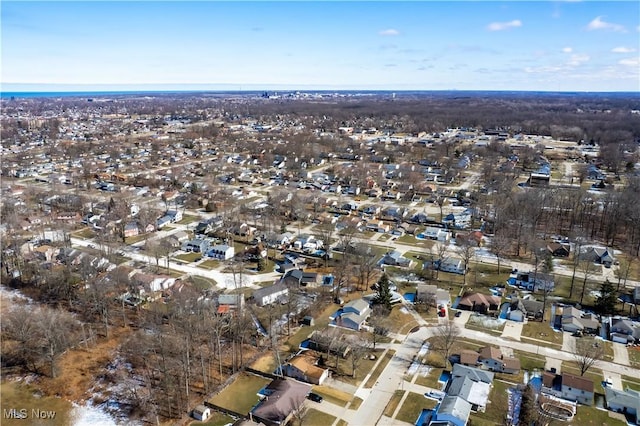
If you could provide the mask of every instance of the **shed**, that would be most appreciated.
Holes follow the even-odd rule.
[[[208,419],[211,415],[211,409],[201,404],[195,407],[192,414],[195,419],[199,421],[207,421]]]

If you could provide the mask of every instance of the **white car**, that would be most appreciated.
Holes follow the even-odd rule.
[[[438,400],[442,400],[446,395],[444,392],[432,390],[433,391],[429,391],[423,395],[425,396],[425,397]]]

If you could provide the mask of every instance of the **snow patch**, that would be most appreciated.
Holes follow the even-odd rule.
[[[90,405],[79,405],[74,403],[73,408],[70,415],[71,419],[71,424],[74,426],[117,426],[116,421],[109,415],[98,408]]]

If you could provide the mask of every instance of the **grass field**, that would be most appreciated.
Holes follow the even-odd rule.
[[[10,426],[31,424],[54,425],[72,424],[71,404],[66,399],[51,397],[42,397],[36,394],[35,390],[28,386],[13,382],[5,382],[1,384],[0,390],[0,395],[2,403],[2,409],[7,410],[14,408],[18,410],[23,409],[27,410],[27,419],[12,419],[3,414],[1,424]],[[56,413],[52,420],[44,420],[38,421],[33,418],[31,410],[37,410],[48,411]]]
[[[197,266],[204,269],[214,269],[220,266],[220,261],[212,259],[209,259],[202,262]]]
[[[634,346],[636,347],[632,347],[628,348],[628,354],[631,365],[635,367],[640,368],[640,347]]]
[[[441,375],[444,370],[443,368],[432,368],[428,375],[426,376],[419,375],[416,379],[415,383],[419,385],[425,386],[436,389],[440,389],[442,386],[438,381]]]
[[[211,403],[242,414],[248,414],[251,409],[260,400],[256,393],[270,382],[270,380],[250,374],[240,374],[232,384],[227,387],[220,393],[210,399]]]
[[[475,424],[490,425],[503,425],[505,420],[506,408],[508,405],[508,398],[507,389],[514,385],[502,381],[494,380],[492,388],[489,397],[490,403],[487,405],[485,413],[474,413],[470,418],[470,424],[477,425]]]
[[[598,409],[594,407],[579,405],[577,409],[577,413],[572,422],[572,424],[583,426],[625,426],[627,425],[626,421],[622,421],[618,419],[610,417],[611,412]]]
[[[217,283],[213,280],[208,278],[195,275],[191,275],[190,279],[193,281],[195,287],[202,290],[210,289],[211,288],[216,287]]]
[[[88,227],[83,229],[82,229],[71,234],[75,237],[86,239],[90,239],[96,236],[95,232],[90,228]]]

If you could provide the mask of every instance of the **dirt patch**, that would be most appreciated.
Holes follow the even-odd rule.
[[[101,339],[93,344],[89,344],[87,348],[83,346],[66,352],[58,361],[58,377],[54,378],[45,377],[40,379],[39,387],[46,395],[57,396],[76,402],[85,401],[91,397],[88,392],[92,387],[101,371],[114,358],[116,350],[130,333],[130,329],[111,328],[109,340]]]

